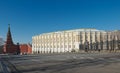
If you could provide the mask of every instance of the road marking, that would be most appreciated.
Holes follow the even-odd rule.
[[[85,59],[85,57],[80,57],[80,59]]]
[[[87,57],[87,59],[95,59],[92,57]]]

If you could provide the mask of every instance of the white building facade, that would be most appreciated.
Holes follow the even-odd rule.
[[[118,41],[119,39],[119,35],[115,34],[112,34],[112,32],[107,32],[102,30],[92,29],[77,29],[73,30],[61,31],[56,32],[46,33],[38,35],[32,37],[32,52],[35,53],[54,53],[71,52],[76,52],[83,51],[88,52],[86,51],[94,50],[98,51],[102,50],[119,49],[119,45]]]

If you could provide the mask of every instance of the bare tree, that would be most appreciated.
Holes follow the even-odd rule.
[[[103,42],[102,33],[100,31],[100,47],[102,51],[103,49]]]
[[[91,33],[92,34],[90,29],[90,45],[89,43],[90,47],[91,51],[92,49],[92,37]]]
[[[108,37],[108,33],[107,31],[106,38],[106,46],[107,50],[109,50],[109,46]]]
[[[0,45],[1,47],[4,43],[4,42],[3,38],[0,38]]]

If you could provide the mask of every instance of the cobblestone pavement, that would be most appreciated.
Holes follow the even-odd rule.
[[[5,65],[3,58],[2,60],[2,55],[0,55],[0,73],[11,73],[10,70],[6,64]]]
[[[6,55],[1,57],[6,61],[6,62],[8,66],[12,68],[13,72],[18,73],[120,73],[120,53],[91,53],[93,54],[89,53],[68,53],[64,54],[65,53],[61,54],[47,54],[31,55]]]

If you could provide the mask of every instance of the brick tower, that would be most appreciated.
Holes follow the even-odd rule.
[[[10,28],[10,24],[8,24],[8,27],[7,38],[3,48],[3,53],[14,54],[18,54],[19,52],[19,44],[15,45],[13,42],[11,33]]]
[[[10,28],[10,24],[8,24],[8,28],[7,37],[6,44],[13,45],[13,43],[11,33]]]

